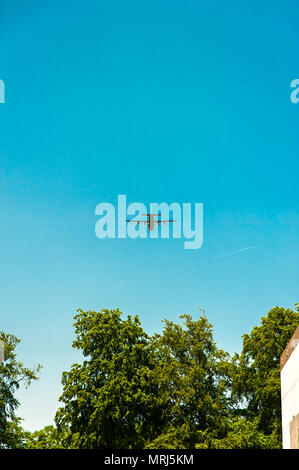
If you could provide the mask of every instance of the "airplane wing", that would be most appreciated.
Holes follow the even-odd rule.
[[[143,223],[148,224],[148,221],[140,220],[126,220],[126,222],[139,223]]]
[[[167,223],[174,222],[177,220],[156,220],[155,223]]]

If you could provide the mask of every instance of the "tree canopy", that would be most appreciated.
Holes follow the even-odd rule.
[[[213,336],[213,328],[203,311],[195,320],[191,315],[182,315],[178,324],[166,319],[161,334],[148,335],[143,329],[138,316],[123,318],[120,310],[103,309],[99,312],[78,310],[75,316],[75,339],[72,346],[81,351],[83,356],[82,364],[73,364],[70,370],[63,373],[62,378],[63,391],[60,399],[62,406],[56,411],[55,422],[56,426],[50,425],[32,433],[23,430],[15,413],[18,403],[14,393],[22,382],[27,386],[36,379],[39,366],[34,371],[29,369],[16,359],[15,348],[19,341],[15,336],[1,333],[0,337],[6,344],[6,362],[0,366],[0,447],[48,448],[163,449],[204,449],[281,448],[281,434],[280,357],[299,323],[299,309],[297,303],[294,310],[275,306],[262,318],[259,326],[255,326],[250,333],[244,334],[241,352],[232,356],[217,346]]]
[[[20,405],[15,395],[21,384],[28,387],[32,381],[38,378],[38,373],[41,367],[39,364],[36,369],[32,370],[24,366],[22,362],[18,361],[15,349],[20,340],[13,335],[0,332],[0,339],[4,342],[5,348],[5,360],[3,364],[0,364],[0,448],[16,448],[24,446],[26,434],[20,425],[21,419],[16,414],[16,409]]]
[[[63,444],[68,447],[83,448],[269,448],[281,448],[280,356],[299,322],[298,306],[293,310],[275,306],[249,334],[244,334],[242,352],[231,357],[217,346],[213,338],[213,329],[204,313],[195,320],[189,315],[183,315],[179,324],[165,320],[162,334],[147,335],[142,328],[138,317],[122,319],[120,310],[104,310],[97,312],[79,310],[76,316],[75,328],[76,338],[72,346],[81,350],[85,358],[83,364],[74,364],[69,372],[65,372],[62,377],[63,393],[60,399],[64,405],[58,411],[55,419],[58,431],[64,433]]]
[[[52,425],[48,425],[42,429],[31,433],[29,432],[25,432],[25,442],[24,447],[27,449],[59,449],[63,448],[62,441],[62,435],[59,435],[57,429]]]
[[[198,438],[199,431],[218,428],[220,434],[224,422],[229,414],[230,406],[228,397],[229,393],[228,387],[229,383],[227,372],[229,364],[229,355],[222,350],[218,348],[213,338],[212,326],[205,315],[201,315],[197,320],[193,320],[191,316],[186,314],[180,317],[183,321],[183,325],[164,320],[165,326],[162,335],[156,335],[152,338],[157,357],[154,378],[159,387],[159,391],[166,417],[163,433],[156,439],[148,444],[149,448],[174,445],[174,441],[178,441],[178,447],[193,448]],[[180,441],[177,436],[181,436]]]
[[[117,310],[104,310],[98,312],[78,310],[75,325],[76,339],[72,345],[81,350],[86,359],[82,365],[74,364],[69,372],[63,373],[62,382],[64,389],[60,401],[64,402],[64,407],[60,408],[56,415],[56,423],[60,431],[64,430],[68,433],[63,442],[69,447],[88,448],[134,448],[143,447],[153,432],[160,432],[162,410],[157,386],[151,379],[151,374],[155,367],[155,355],[150,340],[142,328],[137,317],[128,317],[126,321],[121,319],[121,312]]]
[[[255,326],[249,334],[243,334],[243,345],[241,354],[234,357],[234,364],[232,386],[232,395],[240,404],[239,413],[248,420],[255,420],[259,430],[268,435],[277,427],[277,432],[281,433],[281,404],[280,381],[280,357],[299,323],[299,316],[298,305],[294,310],[277,307],[272,308],[265,317],[262,317],[260,326]]]

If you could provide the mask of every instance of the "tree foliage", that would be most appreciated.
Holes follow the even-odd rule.
[[[206,449],[281,448],[281,436],[280,357],[299,323],[299,309],[297,304],[294,310],[274,307],[262,318],[259,326],[255,326],[249,334],[244,334],[241,353],[232,357],[217,346],[213,338],[213,329],[204,313],[194,320],[190,315],[182,315],[178,324],[164,319],[163,333],[150,336],[145,333],[137,316],[123,319],[121,311],[105,309],[99,312],[78,310],[74,324],[76,336],[72,347],[81,350],[84,358],[82,364],[73,364],[69,372],[64,372],[62,378],[63,390],[60,400],[63,405],[57,412],[55,418],[56,426],[47,426],[33,433],[23,431],[15,414],[18,404],[14,393],[21,382],[29,383],[36,378],[36,372],[25,368],[22,363],[16,361],[15,347],[19,340],[11,335],[1,335],[6,344],[6,362],[1,367],[0,391],[0,447],[53,448],[93,448],[126,449],[135,448],[158,449]]]
[[[266,316],[262,317],[260,326],[255,326],[249,334],[243,334],[243,346],[241,354],[234,357],[234,364],[232,386],[232,396],[239,405],[239,414],[249,420],[255,422],[259,431],[269,435],[275,430],[281,436],[281,404],[280,381],[280,357],[299,323],[299,316],[298,307],[294,310],[275,307],[270,310]]]
[[[230,409],[229,398],[229,381],[227,373],[229,365],[229,355],[217,347],[213,337],[212,325],[208,321],[204,314],[197,320],[193,320],[189,314],[179,317],[184,320],[183,325],[166,320],[163,335],[156,335],[153,339],[157,356],[154,378],[159,387],[159,391],[167,419],[163,434],[149,444],[148,448],[164,448],[170,446],[174,448],[194,448],[200,430],[211,430],[216,428],[220,434]]]
[[[64,389],[60,401],[64,402],[64,407],[60,408],[56,415],[56,423],[59,430],[68,432],[64,441],[66,446],[80,448],[142,448],[151,435],[160,430],[163,411],[159,405],[159,395],[157,387],[150,378],[155,365],[155,357],[148,337],[141,327],[138,317],[128,317],[126,321],[121,319],[121,312],[117,310],[104,310],[98,312],[78,310],[75,325],[76,339],[73,344],[74,348],[81,349],[86,359],[82,365],[74,364],[69,372],[63,373],[62,382]]]
[[[149,449],[168,448],[279,448],[281,444],[280,369],[280,356],[299,322],[298,307],[294,311],[275,306],[261,321],[261,325],[254,327],[250,334],[244,334],[242,351],[232,358],[224,351],[218,348],[213,338],[212,326],[204,314],[194,321],[190,315],[182,315],[183,324],[165,320],[162,334],[150,337],[143,331],[138,317],[122,320],[120,310],[103,310],[99,312],[77,312],[75,325],[76,339],[72,345],[81,350],[86,358],[82,365],[74,364],[70,372],[64,372],[62,381],[64,388],[61,400],[65,405],[57,411],[56,420],[58,429],[67,433],[64,444],[71,447],[108,448],[129,448],[144,447]]]
[[[225,436],[221,438],[217,437],[217,432],[210,432],[207,430],[198,434],[198,443],[194,446],[198,449],[277,449],[281,447],[281,438],[277,424],[273,428],[270,434],[265,434],[260,428],[259,423],[259,419],[255,418],[251,421],[247,420],[244,418],[239,418],[228,421],[227,428]]]
[[[5,360],[3,364],[0,364],[0,448],[16,448],[24,446],[25,434],[20,425],[21,420],[15,413],[19,403],[15,395],[21,384],[28,388],[32,380],[38,379],[37,375],[41,367],[39,364],[35,370],[25,367],[22,362],[18,361],[15,349],[20,340],[13,335],[0,332],[0,339],[4,342],[5,348]]]
[[[27,449],[63,449],[62,440],[62,436],[58,434],[57,429],[53,425],[49,425],[40,430],[36,431],[31,433],[32,432],[25,432],[25,442],[24,447]]]

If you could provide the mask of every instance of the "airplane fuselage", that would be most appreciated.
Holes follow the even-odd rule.
[[[148,217],[149,217],[148,222],[148,227],[150,231],[153,231],[154,229],[155,224],[155,220],[154,217],[156,217],[152,214],[149,214]]]

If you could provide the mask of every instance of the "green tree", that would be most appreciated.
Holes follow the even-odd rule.
[[[64,448],[62,444],[62,436],[58,432],[56,428],[52,425],[48,425],[41,430],[30,433],[31,432],[26,432],[25,445],[23,446],[27,449],[59,449]]]
[[[232,395],[236,408],[237,415],[245,417],[247,421],[254,422],[258,430],[268,436],[276,433],[277,438],[281,441],[281,403],[280,380],[280,357],[299,323],[298,305],[294,310],[277,307],[272,308],[265,317],[262,317],[260,326],[255,326],[250,333],[243,335],[243,345],[241,354],[234,357],[232,388]]]
[[[260,430],[258,418],[254,418],[253,421],[249,421],[244,418],[239,418],[227,422],[227,428],[225,437],[219,438],[216,432],[205,431],[198,434],[198,443],[194,446],[198,449],[276,449],[281,447],[281,438],[277,429],[277,423],[273,428],[272,432],[267,435]]]
[[[229,377],[227,372],[229,367],[229,355],[217,347],[213,337],[212,325],[208,321],[205,315],[194,321],[190,315],[180,316],[184,321],[183,325],[166,320],[162,336],[157,334],[153,340],[158,357],[154,377],[159,387],[160,400],[163,404],[167,420],[163,433],[157,438],[148,444],[147,448],[194,448],[200,431],[217,429],[217,435],[222,436],[225,430],[225,423],[230,411],[229,386]]]
[[[168,429],[157,438],[148,444],[147,448],[224,448],[281,448],[281,405],[280,382],[280,357],[299,323],[298,304],[294,311],[278,307],[271,309],[266,316],[261,318],[261,325],[254,327],[250,334],[243,335],[243,346],[241,354],[236,354],[231,362],[223,351],[217,349],[212,340],[211,327],[203,316],[198,322],[193,322],[187,315],[186,330],[170,322],[166,322],[166,329],[163,336],[159,338],[162,348],[160,365],[163,369],[164,384],[161,388],[165,394],[165,403],[168,395],[168,413],[171,418]]]
[[[15,413],[19,403],[15,395],[16,389],[17,391],[22,383],[26,388],[30,385],[31,381],[38,379],[37,375],[41,367],[39,364],[34,371],[25,367],[22,362],[18,361],[15,349],[20,340],[13,335],[0,332],[0,339],[4,342],[5,348],[5,360],[3,364],[0,364],[0,448],[16,448],[24,446],[26,434],[20,426],[21,419],[17,417]]]
[[[82,351],[86,359],[82,364],[74,364],[69,372],[64,372],[62,377],[63,393],[60,399],[65,405],[57,411],[55,419],[58,431],[68,433],[63,442],[67,447],[76,448],[142,448],[147,442],[154,432],[159,435],[163,411],[160,407],[157,388],[151,380],[152,371],[155,367],[155,358],[150,340],[141,327],[138,317],[128,316],[127,320],[121,320],[121,311],[104,309],[100,312],[78,310],[74,323],[76,336],[72,346]]]
[[[243,335],[243,345],[241,353],[232,358],[217,346],[213,338],[212,326],[204,314],[194,321],[190,315],[182,315],[183,323],[178,324],[165,320],[162,334],[148,337],[142,329],[138,317],[122,320],[120,310],[103,310],[99,312],[77,312],[75,325],[76,339],[72,345],[81,350],[86,359],[81,365],[75,363],[70,371],[63,374],[62,381],[64,388],[61,400],[65,405],[58,410],[55,419],[58,431],[65,434],[61,445],[73,448],[145,448],[149,449],[216,448],[279,448],[281,444],[280,356],[299,323],[298,305],[294,310],[274,307],[250,333]]]

